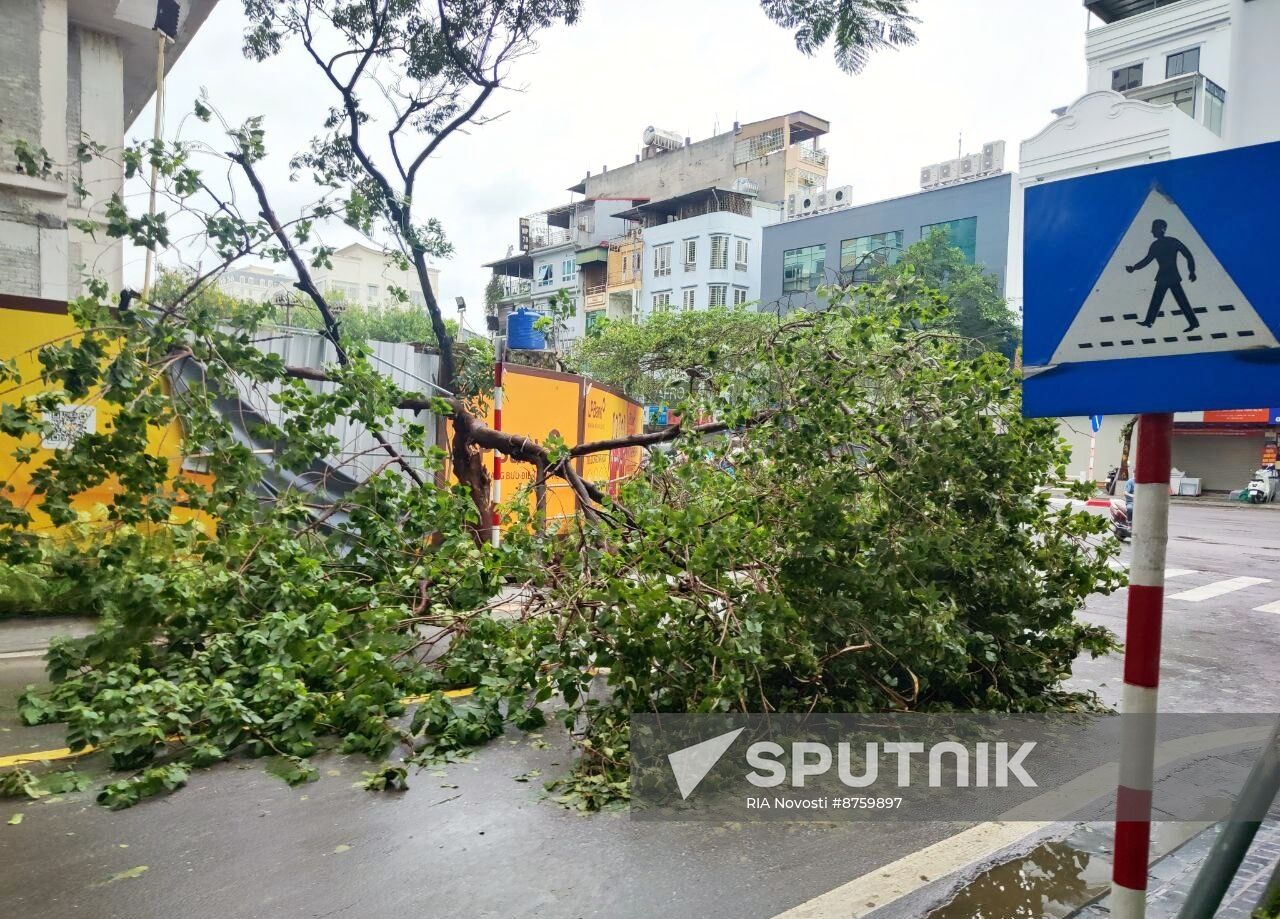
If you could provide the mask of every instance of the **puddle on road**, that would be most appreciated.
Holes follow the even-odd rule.
[[[1020,916],[1029,919],[1063,919],[1108,889],[1110,881],[1110,860],[1061,842],[1046,842],[1022,856],[992,867],[977,876],[948,903],[929,913],[927,919],[1013,919]]]

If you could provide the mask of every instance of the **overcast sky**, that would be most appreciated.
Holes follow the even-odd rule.
[[[440,265],[443,300],[466,296],[471,327],[479,326],[488,261],[502,256],[517,239],[517,217],[569,201],[567,189],[587,172],[632,162],[646,124],[671,129],[697,140],[742,123],[800,109],[831,120],[831,133],[823,142],[831,154],[829,185],[852,185],[855,204],[908,193],[918,189],[918,167],[955,156],[960,134],[967,154],[991,139],[1008,141],[1007,166],[1016,168],[1018,143],[1047,125],[1052,108],[1068,104],[1085,91],[1085,13],[1080,0],[917,0],[920,42],[912,48],[878,53],[859,76],[841,74],[827,53],[808,59],[795,50],[790,34],[770,23],[755,0],[586,0],[579,25],[545,33],[537,53],[517,63],[510,82],[522,91],[504,92],[487,111],[506,113],[495,122],[448,142],[419,184],[419,214],[439,217],[456,251]],[[243,20],[240,0],[222,0],[169,76],[167,129],[171,137],[202,87],[233,124],[255,113],[265,116],[272,167],[283,178],[287,159],[314,136],[328,98],[304,58],[289,54],[260,65],[245,60],[239,51]],[[146,137],[155,116],[149,107],[132,127],[131,137]],[[334,232],[326,242],[351,242]]]

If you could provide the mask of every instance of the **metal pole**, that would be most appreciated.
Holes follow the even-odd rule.
[[[1096,486],[1095,469],[1096,445],[1096,433],[1091,434],[1090,445],[1087,482],[1092,486]]]
[[[161,142],[163,130],[164,103],[165,55],[167,37],[161,32],[157,31],[158,44],[156,74],[156,96],[153,140],[157,145]],[[147,248],[145,255],[144,279],[142,297],[144,301],[149,297],[152,284],[153,267],[155,254],[153,248]],[[158,169],[153,151],[150,173],[149,216],[153,218],[156,212],[157,198]]]
[[[500,512],[501,488],[502,454],[495,449],[493,455],[493,465],[491,491],[491,542],[496,548],[501,542],[501,516]],[[503,385],[503,362],[499,359],[494,364],[493,427],[496,431],[502,431]]]
[[[1114,847],[1111,913],[1115,919],[1143,919],[1145,908],[1150,841],[1150,827],[1166,550],[1168,537],[1169,486],[1172,427],[1172,414],[1145,414],[1140,417],[1133,515],[1133,550],[1129,580],[1123,680],[1122,714],[1141,716],[1125,720],[1121,754]]]
[[[1222,827],[1208,858],[1200,870],[1177,919],[1212,919],[1247,853],[1260,824],[1259,817],[1266,814],[1280,789],[1280,721],[1278,723],[1252,769],[1226,823]],[[1280,895],[1280,867],[1263,896],[1263,903]]]

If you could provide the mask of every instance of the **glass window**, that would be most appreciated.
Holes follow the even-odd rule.
[[[697,239],[689,239],[684,241],[683,248],[683,258],[684,270],[687,272],[695,270],[697,258]]]
[[[903,230],[897,230],[888,232],[859,237],[842,241],[841,246],[840,269],[842,278],[847,282],[864,282],[873,268],[897,263],[903,247]]]
[[[696,299],[696,287],[687,287],[682,290],[682,309],[686,311],[691,311],[695,309]]]
[[[749,241],[744,239],[737,239],[735,249],[735,270],[742,271],[748,270],[748,261]]]
[[[1185,74],[1198,72],[1200,59],[1200,48],[1194,48],[1167,56],[1166,63],[1166,79]]]
[[[379,287],[376,285],[367,285],[367,298],[370,303],[376,303],[379,297]]]
[[[672,248],[671,243],[654,247],[654,275],[658,277],[669,276],[672,270],[671,266]]]
[[[585,315],[585,330],[588,335],[592,335],[604,319],[606,314],[606,310],[601,309],[587,312]]]
[[[728,248],[729,236],[717,234],[710,237],[711,245],[710,267],[713,269],[726,269],[728,266]]]
[[[935,230],[941,230],[946,234],[949,245],[962,251],[967,262],[971,264],[976,264],[976,239],[977,217],[966,218],[921,226],[921,238],[926,238]]]
[[[549,286],[554,283],[554,270],[552,264],[545,264],[538,269],[538,286]]]
[[[1139,63],[1114,70],[1112,77],[1112,90],[1119,92],[1123,92],[1140,87],[1142,83],[1143,73],[1143,64]]]
[[[562,281],[572,281],[576,276],[577,268],[575,258],[565,259],[562,263]]]
[[[735,287],[733,293],[733,302],[734,306],[741,306],[747,302],[747,288]]]
[[[671,301],[671,291],[655,292],[652,298],[652,302],[653,312],[665,312],[670,305]]]
[[[1195,117],[1195,88],[1189,86],[1172,92],[1153,97],[1147,100],[1152,105],[1173,104],[1189,116]]]
[[[825,245],[816,245],[784,251],[783,278],[783,292],[793,292],[813,290],[823,281],[825,267]]]
[[[1207,77],[1204,82],[1205,94],[1205,125],[1218,134],[1222,134],[1226,95],[1226,91]]]
[[[724,307],[727,301],[727,285],[721,284],[710,284],[708,287],[708,304],[709,308]]]

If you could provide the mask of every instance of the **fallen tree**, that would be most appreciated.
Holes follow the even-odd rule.
[[[91,399],[109,407],[110,423],[35,469],[36,505],[58,524],[75,522],[74,496],[110,480],[115,487],[104,540],[63,546],[60,570],[102,617],[93,636],[55,644],[48,657],[52,689],[27,693],[20,709],[27,722],[64,721],[72,749],[101,749],[129,776],[102,789],[102,803],[121,807],[180,785],[188,772],[239,752],[282,757],[288,781],[314,778],[308,756],[331,745],[389,762],[370,775],[371,788],[402,787],[406,768],[544,718],[542,704],[555,700],[586,754],[565,795],[584,808],[623,794],[627,711],[867,710],[876,708],[1025,710],[1090,704],[1059,687],[1077,654],[1110,648],[1108,634],[1073,619],[1088,593],[1117,585],[1095,517],[1054,511],[1036,489],[1060,477],[1065,456],[1050,424],[1019,418],[1015,377],[1000,357],[963,358],[961,340],[926,330],[935,299],[917,283],[870,288],[826,314],[782,322],[759,343],[759,359],[729,375],[711,367],[685,417],[708,413],[714,422],[579,446],[539,442],[488,427],[462,379],[425,263],[448,250],[439,224],[415,216],[420,171],[445,139],[472,123],[538,29],[576,16],[575,2],[443,3],[250,1],[250,53],[265,57],[290,40],[306,50],[337,99],[325,130],[292,165],[318,197],[294,217],[280,215],[263,172],[268,138],[259,120],[224,128],[226,150],[184,142],[128,147],[120,157],[129,176],[154,162],[174,221],[191,220],[214,258],[168,299],[110,292],[99,282],[71,306],[81,332],[39,350],[45,393],[4,406],[0,433],[29,442],[47,430],[46,411]],[[333,251],[319,236],[328,220],[383,238],[389,256],[417,272],[441,354],[435,392],[404,392],[371,366],[312,276]],[[261,465],[218,412],[218,399],[247,382],[269,387],[285,418],[268,432],[281,467],[298,472],[336,451],[331,421],[356,420],[378,437],[383,469],[328,506],[299,491],[261,498],[254,486]],[[230,264],[251,255],[287,264],[318,314],[337,361],[319,374],[289,367],[254,344],[270,331],[266,308],[231,325],[197,294]],[[569,483],[584,512],[567,531],[547,535],[517,522],[501,550],[489,545],[489,449]],[[622,446],[665,446],[615,500],[581,479],[573,459]],[[31,528],[32,509],[0,499],[0,551],[10,564],[49,563],[49,548]],[[162,251],[171,245],[169,217],[133,214],[116,198],[91,230]],[[155,458],[148,439],[176,417],[212,475],[187,476]],[[448,424],[447,450],[426,442],[420,425],[388,438],[399,408],[436,411]],[[906,8],[880,0],[873,4],[810,4],[837,38],[840,10]],[[530,601],[498,615],[503,587],[525,585]],[[231,187],[217,184],[201,157],[230,172]],[[178,366],[204,385],[171,388]],[[386,99],[392,113],[371,117],[368,98]],[[194,114],[213,126],[219,115],[201,101]],[[445,693],[464,684],[476,690],[461,700]],[[115,156],[86,144],[83,156]]]

